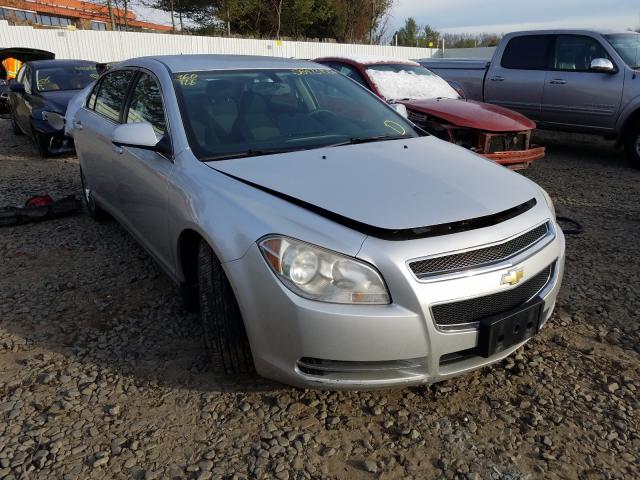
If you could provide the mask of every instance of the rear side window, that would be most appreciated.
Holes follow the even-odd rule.
[[[166,133],[166,124],[164,110],[160,90],[158,84],[152,76],[146,73],[142,73],[133,91],[131,98],[131,102],[128,109],[125,123],[132,123],[147,122],[151,124],[156,134],[161,137]]]
[[[96,112],[115,122],[119,122],[120,113],[132,79],[135,72],[128,70],[122,71],[114,71],[103,76],[97,88],[97,94],[95,98],[95,102],[92,109]],[[92,100],[90,95],[89,101]]]
[[[501,63],[502,67],[509,69],[536,70],[543,70],[547,69],[550,50],[552,43],[552,36],[548,35],[532,35],[518,37],[511,39],[507,45],[504,52]]]

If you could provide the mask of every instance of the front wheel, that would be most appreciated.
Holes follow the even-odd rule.
[[[42,159],[47,158],[52,155],[51,154],[49,147],[52,139],[48,136],[39,134],[34,128],[33,135],[34,139],[39,153]]]
[[[243,320],[232,288],[219,261],[207,243],[201,239],[198,250],[198,289],[200,305],[200,314],[205,340],[212,362],[213,367],[216,372],[228,374],[241,374],[252,373],[254,369],[253,361]]]
[[[640,170],[640,122],[638,122],[633,127],[625,142],[625,151],[628,159],[633,167]]]
[[[20,136],[24,135],[24,134],[17,123],[13,115],[10,115],[11,119],[12,130],[15,135]]]

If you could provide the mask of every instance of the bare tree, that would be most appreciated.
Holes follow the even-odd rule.
[[[280,37],[281,24],[282,8],[283,0],[272,0],[275,8],[276,8],[277,18],[277,26],[276,37],[279,41]]]

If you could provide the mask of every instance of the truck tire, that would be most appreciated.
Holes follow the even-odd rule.
[[[91,218],[96,221],[103,221],[108,219],[109,215],[98,205],[93,197],[91,189],[87,185],[85,177],[81,168],[80,170],[81,181],[82,191],[82,195],[83,201]]]
[[[200,316],[206,344],[214,371],[228,375],[241,374],[250,374],[254,372],[253,361],[247,335],[242,317],[233,290],[219,261],[207,243],[201,239],[198,249],[198,285],[200,304]]]
[[[628,159],[633,167],[640,170],[640,122],[637,122],[630,130],[625,142],[625,151]]]

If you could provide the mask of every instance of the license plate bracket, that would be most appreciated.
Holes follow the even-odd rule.
[[[527,339],[532,337],[538,332],[542,308],[544,302],[540,297],[536,297],[519,308],[509,312],[486,318],[481,320],[479,326],[479,340],[477,350],[478,355],[487,358]]]

